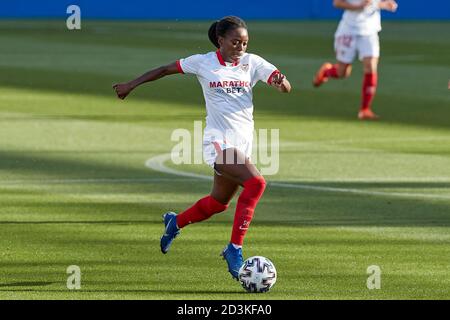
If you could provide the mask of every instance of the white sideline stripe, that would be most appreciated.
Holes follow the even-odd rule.
[[[438,199],[450,199],[450,196],[442,195],[423,194],[411,193],[386,192],[378,191],[370,191],[364,190],[343,188],[327,187],[293,184],[274,182],[268,182],[269,185],[277,187],[319,191],[328,192],[333,192],[359,194],[380,196],[397,197],[417,198]],[[163,163],[171,158],[171,153],[156,156],[149,159],[145,162],[146,167],[156,171],[175,175],[212,181],[213,180],[212,176],[208,176],[200,174],[181,171],[166,167]]]
[[[84,184],[107,183],[145,183],[158,182],[189,181],[190,179],[182,178],[184,179],[168,178],[145,178],[141,179],[119,178],[100,178],[98,179],[46,179],[48,180],[40,179],[36,179],[10,180],[0,181],[0,185],[8,185],[31,184],[80,184]]]
[[[145,164],[147,168],[149,168],[158,172],[161,172],[174,175],[187,177],[199,179],[212,181],[214,177],[200,174],[186,172],[180,171],[166,167],[163,163],[170,159],[171,159],[171,155],[172,154],[168,153],[166,154],[162,154],[151,158],[147,160]]]

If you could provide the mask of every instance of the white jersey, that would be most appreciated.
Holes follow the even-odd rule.
[[[254,123],[253,120],[253,95],[252,90],[256,83],[261,80],[270,83],[273,74],[278,72],[277,68],[262,58],[254,54],[245,53],[238,63],[231,64],[224,61],[218,49],[216,52],[211,52],[204,54],[197,54],[177,61],[178,68],[181,73],[192,74],[196,75],[201,85],[205,99],[207,112],[206,120],[205,137],[211,132],[223,134],[217,139],[223,139],[230,133],[235,135],[242,140],[251,140],[253,136]]]
[[[371,4],[367,6],[362,10],[345,10],[345,11],[339,24],[336,34],[339,35],[347,34],[348,35],[363,35],[363,36],[376,34],[381,31],[381,18],[379,5],[382,0],[372,0]],[[361,4],[363,0],[345,0],[350,4],[356,5]]]

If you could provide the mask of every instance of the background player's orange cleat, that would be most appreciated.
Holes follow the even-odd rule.
[[[318,87],[324,83],[328,81],[328,77],[325,74],[325,72],[329,69],[333,67],[334,66],[330,63],[327,62],[323,64],[317,72],[313,80],[313,85],[314,87]]]
[[[361,120],[375,120],[379,119],[379,116],[374,113],[373,112],[372,110],[368,109],[361,109],[358,114],[358,118]]]

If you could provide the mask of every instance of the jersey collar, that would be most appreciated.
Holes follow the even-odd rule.
[[[222,66],[227,66],[221,54],[219,48],[216,52],[217,57],[219,62]],[[234,61],[236,62],[233,62],[232,66],[237,66],[239,63],[239,61]]]

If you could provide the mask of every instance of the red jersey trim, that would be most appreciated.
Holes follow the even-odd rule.
[[[226,64],[224,60],[222,55],[221,54],[219,48],[216,52],[216,54],[220,64],[223,66],[226,66]],[[232,65],[232,66],[236,66],[239,65],[239,61],[234,61]]]
[[[270,86],[272,83],[272,79],[274,75],[279,74],[280,74],[280,71],[278,70],[274,70],[276,71],[273,71],[267,80],[267,82]]]
[[[184,73],[184,72],[182,68],[179,60],[177,60],[176,63],[177,68],[179,73],[185,74]]]
[[[218,59],[220,64],[223,66],[226,66],[225,62],[220,52],[220,50],[217,50],[216,53]]]

